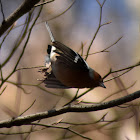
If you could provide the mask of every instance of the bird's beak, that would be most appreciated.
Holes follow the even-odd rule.
[[[106,88],[106,87],[103,82],[100,82],[99,84],[101,87]]]

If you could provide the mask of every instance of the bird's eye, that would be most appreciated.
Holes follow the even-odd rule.
[[[102,78],[99,74],[99,79],[103,79]]]
[[[99,75],[100,82],[103,82],[103,80],[101,76]]]

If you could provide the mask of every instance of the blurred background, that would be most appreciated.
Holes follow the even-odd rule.
[[[87,50],[98,27],[100,15],[100,7],[96,0],[75,0],[75,2],[71,0],[55,0],[55,1],[45,5],[37,22],[33,29],[28,43],[23,56],[17,68],[40,66],[44,66],[47,47],[51,40],[45,27],[44,21],[48,21],[56,40],[57,40],[68,46],[81,55],[81,49],[80,49],[83,43],[83,57],[85,57]],[[89,65],[103,76],[108,73],[109,69],[116,70],[121,69],[136,64],[140,59],[140,0],[106,0],[106,1],[103,7],[102,18],[102,24],[109,22],[112,22],[101,27],[91,47],[89,54],[101,51],[116,42],[121,37],[123,38],[115,45],[108,49],[109,52],[96,53],[88,56],[87,62]],[[33,69],[21,70],[14,73],[2,87],[1,91],[7,86],[0,98],[0,121],[19,115],[31,105],[35,101],[34,105],[26,112],[22,115],[27,115],[48,110],[62,106],[72,99],[76,93],[77,89],[58,90],[45,88],[44,84],[36,79],[43,79],[44,75],[38,72],[39,68],[31,68]],[[100,111],[87,113],[70,113],[47,119],[41,120],[41,123],[52,125],[61,120],[62,121],[56,125],[64,127],[70,126],[71,129],[91,139],[98,140],[102,139],[104,136],[104,140],[136,140],[140,139],[139,124],[139,99],[136,100],[121,107],[116,107]],[[105,83],[106,89],[100,88],[96,88],[80,98],[79,100],[83,102],[96,103],[112,100],[121,97],[139,90],[140,86],[140,68],[136,67],[128,73],[116,79]],[[85,139],[66,130],[62,129],[47,128],[43,130],[34,132],[28,134],[12,135],[2,135],[1,133],[10,134],[8,133],[27,132],[31,132],[31,126],[22,126],[20,127],[15,127],[0,130],[0,140],[26,140],[62,140],[60,139],[70,140]],[[0,63],[2,64],[9,55],[20,36],[27,14],[26,14],[17,21],[15,26],[5,40],[0,50]],[[8,62],[2,69],[3,77],[6,77],[12,70],[22,50],[26,37],[10,60]],[[2,0],[4,14],[6,18],[22,3],[22,0]],[[39,6],[34,10],[34,14],[32,17],[33,20],[39,9]],[[115,73],[106,78],[106,80],[121,73]],[[79,95],[88,89],[80,89],[78,95]],[[70,7],[70,9],[59,17],[59,15]],[[36,127],[32,130],[39,130],[43,127]],[[104,114],[105,116],[103,120],[97,123],[103,116]],[[2,14],[0,14],[0,21],[3,21]],[[5,35],[5,33],[0,39],[2,41]],[[81,123],[87,123],[84,125],[77,125]],[[104,100],[104,99],[112,94],[112,96]],[[73,123],[75,124],[66,124],[66,122]],[[99,1],[103,4],[103,0]]]

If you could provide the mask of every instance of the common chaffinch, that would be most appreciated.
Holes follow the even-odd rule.
[[[51,45],[48,45],[47,53],[49,54],[46,56],[46,65],[50,65],[50,66],[52,70],[49,72],[47,72],[49,67],[42,72],[45,72],[45,79],[42,81],[44,82],[46,87],[51,88],[90,88],[101,87],[106,88],[103,82],[103,80],[102,78],[96,71],[89,67],[85,60],[77,53],[68,47],[61,43],[55,40],[49,26],[47,22],[45,24],[50,36],[52,44]]]

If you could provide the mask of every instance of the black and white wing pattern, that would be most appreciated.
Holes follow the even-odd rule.
[[[73,50],[61,43],[57,41],[53,41],[55,42],[52,42],[52,46],[53,46],[57,49],[53,51],[58,54],[60,55],[56,57],[58,58],[56,59],[58,59],[67,65],[69,65],[69,66],[77,69],[88,70],[89,70],[89,67],[85,60],[77,53],[73,51]]]
[[[55,40],[52,32],[47,22],[45,22],[46,27],[48,31],[49,35],[51,39],[52,45],[48,45],[48,49],[47,51],[50,57],[50,59],[53,54],[54,56],[54,52],[60,55],[56,57],[60,60],[60,61],[64,63],[68,66],[69,65],[71,67],[79,69],[88,70],[89,70],[89,67],[85,60],[77,53],[73,51],[73,50],[61,43]]]

